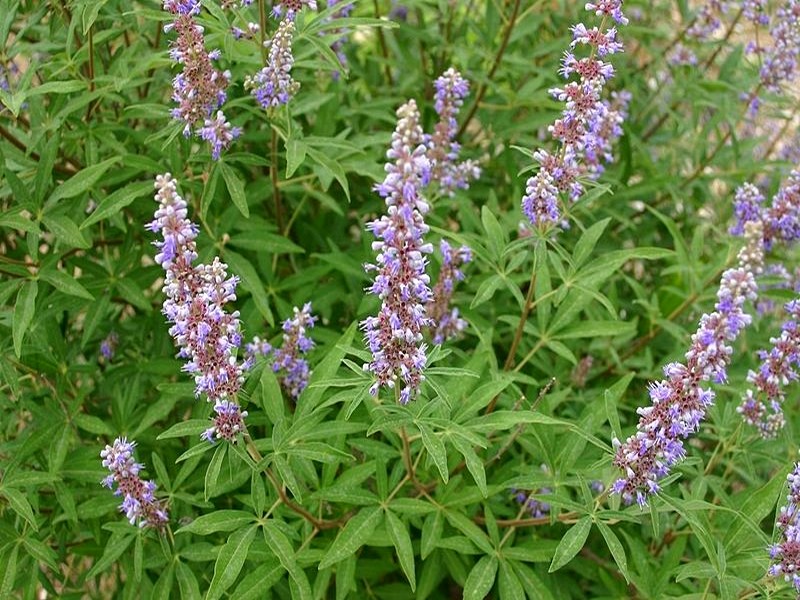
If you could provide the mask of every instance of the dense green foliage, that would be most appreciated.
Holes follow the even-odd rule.
[[[216,0],[204,0],[200,16],[209,48],[221,48],[220,68],[232,72],[225,115],[244,131],[218,161],[170,115],[174,66],[163,27],[170,17],[155,0],[0,0],[0,72],[9,82],[0,102],[0,597],[120,598],[441,598],[500,599],[794,597],[784,582],[766,577],[776,513],[797,451],[798,414],[790,387],[786,427],[775,439],[763,440],[736,413],[747,374],[782,323],[779,306],[795,294],[783,288],[763,291],[778,307],[759,315],[734,346],[735,360],[700,431],[686,444],[687,455],[644,509],[592,488],[597,481],[607,489],[618,476],[611,439],[630,436],[664,363],[682,359],[701,314],[712,311],[720,273],[732,264],[743,241],[729,235],[735,186],[754,180],[773,193],[792,165],[787,161],[797,101],[791,93],[766,95],[756,122],[746,121],[744,95],[757,88],[759,63],[743,51],[756,32],[731,9],[712,42],[684,39],[698,5],[684,1],[626,2],[630,24],[618,30],[626,52],[615,56],[610,89],[631,91],[630,115],[606,172],[569,211],[566,231],[519,236],[520,202],[536,148],[562,107],[549,96],[574,23],[593,21],[580,2],[561,0],[359,0],[343,32],[330,28],[323,13],[304,9],[298,17],[293,76],[302,84],[288,106],[264,112],[242,84],[264,62],[256,41],[234,40],[229,27],[256,19],[270,2],[225,11]],[[376,399],[367,392],[374,379],[361,368],[370,358],[357,323],[379,310],[363,265],[376,259],[365,225],[386,209],[373,187],[382,178],[397,106],[416,98],[426,132],[434,128],[434,80],[452,64],[472,83],[459,119],[462,156],[481,160],[482,177],[452,196],[432,194],[429,240],[469,245],[475,255],[453,297],[469,325],[460,338],[430,348],[422,395],[404,407],[385,388]],[[210,445],[198,437],[209,426],[210,404],[196,399],[161,312],[164,271],[153,259],[153,179],[172,172],[200,232],[197,243],[200,262],[219,256],[241,280],[237,300],[245,340],[258,336],[280,345],[282,321],[309,300],[320,319],[312,331],[311,384],[294,403],[263,359],[250,371],[238,400],[248,411],[248,440]],[[120,435],[137,441],[136,455],[170,511],[166,530],[132,527],[118,510],[120,499],[103,487],[99,452]],[[698,53],[698,66],[671,66],[666,57],[678,39]],[[511,490],[524,490],[550,506],[543,517],[532,517]],[[329,45],[344,34],[348,68],[342,72]],[[114,331],[119,342],[112,359],[102,356],[100,345]],[[777,249],[772,257],[794,271],[791,250]],[[434,282],[441,263],[435,254],[428,269]],[[278,21],[262,19],[270,36]]]

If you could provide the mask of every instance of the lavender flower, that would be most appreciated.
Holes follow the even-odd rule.
[[[211,62],[221,56],[218,50],[206,52],[202,27],[195,22],[194,18],[200,11],[200,0],[164,0],[164,9],[176,16],[173,22],[165,27],[165,33],[175,29],[178,39],[171,44],[170,55],[173,60],[183,66],[183,71],[173,79],[173,99],[178,105],[172,111],[172,116],[184,123],[184,135],[188,137],[194,132],[211,143],[213,158],[218,159],[221,151],[228,148],[241,132],[240,128],[232,127],[219,108],[227,98],[226,91],[230,78],[230,72],[217,70]]]
[[[464,245],[455,253],[447,241],[441,239],[440,250],[442,257],[442,265],[437,282],[432,291],[432,298],[426,307],[426,313],[430,320],[430,325],[433,343],[438,345],[443,344],[446,340],[457,336],[466,328],[467,322],[460,317],[458,308],[451,308],[450,304],[456,282],[464,280],[464,275],[461,269],[462,265],[469,263],[472,257],[470,248]]]
[[[302,8],[307,7],[313,10],[317,10],[317,5],[315,0],[279,0],[274,3],[272,10],[272,14],[275,18],[293,21]]]
[[[252,22],[247,22],[247,30],[244,30],[238,27],[234,26],[231,29],[231,33],[233,34],[234,38],[238,40],[243,39],[251,39],[260,32],[260,24]]]
[[[313,340],[307,336],[307,330],[313,328],[317,318],[311,312],[311,303],[307,302],[301,310],[294,306],[294,316],[283,323],[283,344],[281,348],[275,350],[273,368],[276,373],[283,372],[280,382],[283,387],[295,401],[306,387],[311,374],[308,363],[301,355],[305,354],[315,346]]]
[[[769,351],[762,350],[757,353],[762,362],[757,372],[749,371],[746,380],[753,386],[746,391],[737,410],[748,425],[757,427],[762,436],[766,438],[774,437],[785,423],[782,407],[785,397],[784,387],[798,379],[798,373],[795,368],[800,360],[800,327],[797,322],[800,317],[800,301],[794,300],[785,305],[785,309],[789,316],[782,326],[781,336],[769,339],[772,346]]]
[[[700,40],[709,40],[714,35],[721,25],[720,15],[727,12],[728,3],[720,0],[708,0],[699,10],[692,25],[687,31],[687,36]]]
[[[788,177],[774,197],[770,206],[764,206],[764,197],[756,187],[751,184],[745,184],[737,190],[734,212],[737,218],[737,224],[731,228],[731,232],[737,235],[741,234],[745,223],[750,220],[761,220],[763,224],[763,244],[766,251],[770,251],[776,241],[780,243],[790,243],[800,238],[800,168],[791,171]]]
[[[264,45],[269,49],[267,65],[252,77],[247,77],[245,81],[245,88],[250,89],[251,93],[262,107],[266,109],[279,106],[287,103],[299,88],[299,83],[292,79],[291,72],[294,62],[294,58],[292,54],[292,41],[295,29],[294,22],[287,18],[281,22],[273,38],[266,41]]]
[[[591,29],[580,23],[572,28],[573,39],[569,50],[565,54],[559,71],[565,78],[577,74],[580,80],[567,83],[564,87],[550,90],[551,96],[566,104],[562,114],[548,129],[552,137],[560,142],[560,151],[554,155],[540,148],[533,154],[539,165],[538,172],[527,180],[525,194],[522,199],[522,210],[533,226],[545,229],[562,222],[560,195],[565,192],[573,203],[583,194],[584,188],[579,179],[583,175],[594,180],[602,171],[600,161],[611,160],[610,146],[621,133],[621,123],[624,118],[629,95],[619,95],[612,104],[602,101],[601,95],[606,83],[614,74],[613,66],[601,58],[623,51],[622,44],[618,41],[616,28],[602,29],[609,18],[626,25],[627,20],[622,13],[622,0],[602,0],[585,4],[587,9],[602,17],[601,25]],[[591,49],[589,57],[579,58],[572,52],[577,45],[588,45]]]
[[[250,343],[245,344],[245,353],[246,359],[243,364],[243,369],[248,370],[253,367],[258,356],[268,356],[272,354],[273,350],[272,345],[265,341],[261,340],[259,336],[255,336]]]
[[[758,25],[769,25],[769,16],[766,12],[767,8],[767,0],[742,0],[741,7],[743,16],[750,21]]]
[[[154,259],[165,269],[164,292],[166,296],[162,310],[171,326],[169,332],[179,349],[178,356],[188,361],[182,369],[194,376],[196,396],[205,395],[208,401],[215,403],[215,411],[221,399],[233,404],[243,381],[243,365],[238,362],[236,355],[241,339],[238,310],[231,313],[225,312],[225,304],[236,300],[235,289],[239,278],[227,275],[227,266],[215,257],[211,265],[193,264],[197,257],[195,240],[199,227],[188,219],[187,203],[178,195],[175,180],[167,173],[156,178],[156,201],[160,203],[154,219],[147,227],[152,232],[161,233],[162,239],[154,243],[159,250]]]
[[[766,89],[775,93],[780,93],[782,83],[793,81],[796,75],[798,56],[800,52],[800,2],[796,0],[786,0],[777,10],[770,33],[774,45],[767,52],[760,72],[761,82]]]
[[[201,438],[213,444],[218,439],[222,439],[235,444],[239,434],[246,430],[244,420],[248,415],[247,411],[242,411],[240,407],[235,403],[227,400],[217,399],[214,406],[214,411],[216,414],[212,416],[213,426],[201,434]]]
[[[426,154],[418,109],[414,100],[410,100],[397,110],[398,124],[393,134],[391,148],[387,151],[386,178],[375,189],[385,199],[388,214],[368,224],[367,228],[378,239],[371,245],[378,254],[375,264],[365,265],[366,271],[376,271],[374,282],[368,290],[380,298],[383,304],[378,315],[369,317],[362,322],[366,342],[374,359],[363,367],[377,377],[369,392],[376,396],[380,387],[395,388],[399,376],[404,385],[397,398],[403,405],[415,397],[424,378],[423,371],[426,361],[426,347],[422,340],[422,329],[430,323],[425,307],[431,299],[425,254],[432,253],[433,247],[422,239],[429,229],[423,218],[430,208],[421,193],[430,178],[430,164]]]
[[[111,331],[101,343],[100,348],[101,355],[108,361],[112,360],[119,342],[119,338],[116,332]]]
[[[551,507],[549,503],[538,500],[532,496],[537,495],[548,495],[552,493],[552,488],[544,487],[537,490],[531,491],[519,490],[515,488],[510,489],[515,499],[519,504],[523,505],[532,518],[543,518],[549,514]],[[546,464],[541,464],[540,468],[545,474],[549,474],[549,470]]]
[[[596,15],[604,18],[609,17],[613,18],[618,24],[624,25],[628,24],[628,20],[622,13],[623,0],[600,0],[596,2],[587,2],[584,8],[588,11],[594,11]]]
[[[776,524],[781,534],[781,541],[770,547],[769,552],[772,563],[768,571],[768,575],[774,577],[783,576],[786,582],[791,582],[800,596],[800,463],[796,463],[793,471],[787,477],[789,492],[787,496],[787,504],[781,508]]]
[[[427,157],[430,162],[430,180],[438,183],[441,191],[452,197],[457,189],[468,189],[470,179],[478,179],[481,171],[477,163],[471,160],[457,162],[461,145],[454,140],[458,130],[457,116],[465,98],[469,91],[469,83],[452,67],[435,81],[436,94],[435,101],[435,109],[440,118],[432,135],[424,135],[424,142],[427,148]]]
[[[666,476],[674,465],[686,456],[682,440],[698,430],[708,408],[714,401],[714,391],[700,386],[704,382],[724,383],[727,378],[726,369],[733,351],[730,344],[751,321],[751,316],[743,311],[745,301],[755,299],[757,295],[756,275],[760,273],[763,265],[762,227],[760,222],[749,222],[745,228],[746,245],[739,253],[737,267],[726,270],[722,275],[714,313],[702,315],[697,332],[692,337],[692,344],[685,356],[687,364],[671,363],[664,367],[665,380],[650,384],[652,406],[640,407],[637,411],[640,416],[636,434],[631,436],[623,443],[615,438],[613,443],[616,450],[614,463],[625,474],[612,485],[611,492],[620,495],[627,505],[635,499],[641,507],[646,504],[648,495],[659,492],[658,480]]]
[[[120,507],[121,512],[125,513],[131,524],[137,524],[141,527],[149,527],[160,529],[165,526],[168,521],[168,514],[161,501],[155,498],[156,484],[152,481],[143,481],[139,475],[144,466],[136,462],[133,457],[133,451],[137,442],[128,442],[124,436],[116,439],[112,445],[108,445],[99,453],[102,459],[102,466],[109,469],[110,473],[100,484],[112,490],[116,482],[115,495],[124,497]]]
[[[348,65],[347,58],[343,50],[348,30],[344,28],[337,27],[332,29],[327,30],[326,33],[338,36],[335,41],[331,44],[331,48],[334,52],[339,60],[340,65],[344,68]],[[347,0],[327,0],[327,4],[328,8],[337,7],[330,17],[325,21],[330,22],[334,22],[338,19],[347,18],[355,7],[354,2]],[[339,79],[339,71],[335,71],[333,75],[334,79]]]
[[[689,48],[681,43],[677,43],[667,56],[667,62],[673,66],[695,66],[699,63],[696,54]]]
[[[209,142],[212,148],[212,159],[218,160],[223,150],[228,148],[234,140],[240,136],[242,131],[240,127],[234,127],[227,121],[223,112],[220,109],[213,118],[206,119],[203,126],[198,132],[201,138]]]

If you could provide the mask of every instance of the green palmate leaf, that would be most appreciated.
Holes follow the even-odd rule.
[[[418,424],[424,446],[437,468],[445,484],[449,479],[449,472],[447,460],[447,455],[444,443],[429,427],[421,423]]]
[[[342,188],[349,203],[350,201],[350,192],[347,178],[342,165],[338,162],[332,159],[325,153],[310,146],[309,145],[306,149],[308,155],[325,170],[335,178]],[[316,38],[310,38],[312,42],[317,43]]]
[[[136,532],[132,530],[127,532],[113,534],[105,546],[102,557],[96,562],[86,575],[86,579],[91,579],[108,569],[123,553],[134,540],[136,536]]]
[[[469,538],[475,545],[479,549],[487,554],[494,554],[495,550],[491,542],[485,532],[481,529],[469,518],[461,512],[453,510],[449,510],[445,513],[449,523]]]
[[[484,556],[477,562],[471,570],[464,586],[464,600],[484,600],[488,595],[494,584],[496,578],[498,567],[498,559],[493,556]]]
[[[0,596],[9,598],[12,597],[12,592],[17,574],[17,566],[19,546],[14,544],[7,549],[7,553],[1,554],[2,560],[0,560],[0,565],[4,565],[0,574]]]
[[[556,549],[553,559],[549,568],[549,572],[553,572],[559,569],[568,563],[583,547],[589,534],[592,522],[590,517],[587,516],[582,518],[567,531]]]
[[[504,232],[492,210],[485,204],[481,209],[481,217],[482,223],[487,235],[487,241],[491,256],[494,261],[499,260],[506,241]]]
[[[425,518],[421,534],[421,557],[423,561],[433,552],[442,536],[445,518],[442,510],[436,510]],[[396,501],[392,506],[396,508]]]
[[[320,570],[337,563],[354,554],[367,540],[382,520],[382,509],[378,507],[369,507],[361,509],[354,517],[353,516],[328,549],[319,565]]]
[[[82,285],[72,277],[61,271],[53,269],[45,269],[40,272],[40,278],[51,284],[58,290],[67,294],[90,300],[95,299],[90,292]]]
[[[599,222],[594,224],[586,230],[577,243],[573,253],[573,261],[576,268],[580,266],[590,257],[598,242],[611,220],[609,217]]]
[[[14,512],[27,521],[35,531],[38,531],[38,526],[31,506],[29,502],[21,491],[10,487],[5,486],[0,488],[0,495],[6,499]]]
[[[260,387],[261,405],[270,421],[275,424],[284,417],[285,406],[280,386],[276,376],[271,368],[264,368],[261,374],[260,381]]]
[[[635,334],[635,323],[612,321],[587,321],[583,320],[574,325],[561,330],[554,337],[561,339],[593,338],[598,337],[629,336]]]
[[[50,196],[48,200],[48,204],[54,204],[60,200],[76,196],[89,190],[105,173],[110,167],[120,161],[120,157],[113,157],[99,163],[85,168],[56,188]],[[49,84],[45,84],[36,89],[40,91],[43,87]]]
[[[610,527],[599,520],[596,524],[602,535],[618,567],[625,578],[626,582],[630,582],[630,575],[628,571],[627,559],[623,545]]]
[[[471,445],[462,438],[453,436],[452,441],[455,447],[463,456],[468,470],[472,476],[480,491],[484,498],[488,498],[488,490],[486,482],[486,476],[483,463],[479,458]]]
[[[214,494],[214,491],[217,487],[217,483],[219,479],[227,448],[227,444],[220,444],[217,447],[205,474],[204,496],[206,501]]]
[[[294,584],[297,594],[292,596],[303,600],[311,600],[312,596],[312,590],[305,572],[299,566],[296,559],[295,552],[289,540],[274,521],[270,520],[262,525],[264,537],[268,548],[276,556],[283,567],[288,573]]]
[[[214,566],[214,574],[206,596],[206,600],[215,600],[221,597],[227,589],[231,587],[238,577],[246,560],[248,551],[257,531],[258,525],[254,524],[231,534],[226,543],[220,551]]]
[[[504,561],[499,563],[499,573],[498,582],[499,596],[504,599],[515,600],[526,600],[525,590],[519,578],[511,566]]]
[[[222,175],[231,198],[234,204],[245,218],[249,218],[249,209],[245,192],[244,184],[238,172],[227,164],[220,161],[218,167]]]
[[[202,597],[197,579],[191,568],[182,562],[176,562],[176,575],[181,595],[181,599],[194,600],[200,600]]]
[[[193,420],[184,421],[177,423],[165,431],[158,435],[156,439],[160,440],[188,436],[198,436],[209,428],[210,421],[206,419],[191,419]]]
[[[48,566],[54,572],[58,572],[58,556],[56,552],[37,539],[30,537],[25,537],[22,541],[27,551],[35,560]]]
[[[777,502],[785,494],[786,480],[780,477],[773,477],[766,484],[756,491],[746,493],[746,499],[738,511],[737,518],[733,526],[729,528],[725,536],[725,550],[730,553],[732,549],[738,548],[747,542],[748,537],[743,535],[743,530],[751,523],[758,524],[772,512]]]
[[[407,527],[399,517],[390,510],[387,509],[385,513],[385,525],[396,551],[401,566],[411,586],[413,592],[416,588],[416,580],[414,556],[411,538]]]
[[[272,558],[264,564],[260,564],[248,572],[231,595],[238,600],[261,600],[264,596],[265,590],[269,590],[272,586],[280,580],[284,572],[283,568],[278,561]]]
[[[35,303],[38,291],[38,285],[36,281],[28,281],[23,284],[18,293],[14,310],[12,325],[12,332],[14,351],[18,359],[21,355],[23,338],[31,323],[34,315]]]
[[[290,138],[286,144],[286,155],[287,159],[286,172],[286,178],[290,178],[296,171],[304,161],[306,156],[306,150],[307,146],[300,140]]]
[[[115,282],[115,287],[124,299],[133,306],[145,312],[151,312],[152,308],[150,301],[147,296],[143,293],[141,287],[134,281],[126,277],[122,277]]]
[[[274,319],[267,294],[256,270],[249,261],[237,253],[231,250],[226,248],[224,252],[225,261],[231,266],[230,270],[241,278],[241,287],[250,293],[257,308],[262,316],[270,325],[274,325]]]
[[[56,241],[71,247],[75,247],[83,249],[88,249],[91,245],[81,232],[75,222],[65,215],[59,214],[45,214],[42,219],[45,225],[56,237]]]
[[[153,186],[151,182],[143,182],[141,183],[133,183],[110,194],[101,200],[98,205],[94,210],[81,224],[79,228],[82,230],[102,220],[118,214],[121,210],[129,205],[135,200],[152,192]]]
[[[238,510],[219,510],[199,517],[187,525],[179,529],[175,534],[186,533],[194,533],[198,535],[206,535],[222,531],[232,531],[240,528],[254,521],[255,517],[252,513]]]
[[[85,90],[87,86],[85,82],[74,80],[72,81],[51,81],[27,90],[26,95],[29,98],[40,95],[53,94],[65,94]],[[119,160],[118,158],[113,160]]]

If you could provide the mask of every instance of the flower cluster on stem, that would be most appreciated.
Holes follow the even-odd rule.
[[[425,308],[430,321],[431,336],[434,343],[438,345],[460,334],[467,327],[467,322],[461,318],[458,308],[450,306],[456,282],[464,280],[462,266],[470,262],[472,258],[471,249],[464,245],[455,252],[446,240],[440,240],[440,251],[442,258],[442,264],[438,279],[432,291],[432,298]]]
[[[298,13],[305,7],[315,10],[317,9],[317,4],[315,0],[278,0],[273,4],[272,13],[273,17],[293,21]]]
[[[672,362],[664,367],[665,379],[650,385],[651,405],[637,409],[640,417],[636,433],[623,442],[615,438],[613,442],[615,449],[614,464],[622,470],[623,476],[612,485],[611,493],[620,494],[626,505],[636,500],[639,505],[646,505],[648,495],[657,493],[660,488],[658,481],[667,475],[673,466],[685,457],[683,440],[698,430],[708,408],[714,401],[714,391],[701,385],[706,382],[725,383],[733,349],[730,344],[751,321],[751,316],[744,311],[745,301],[756,299],[758,290],[755,278],[763,268],[762,226],[760,222],[750,222],[745,227],[746,245],[739,252],[737,266],[724,272],[721,279],[714,312],[702,316],[697,331],[692,337],[692,344],[685,355],[686,363]]]
[[[603,0],[586,3],[586,9],[603,18],[599,27],[588,28],[583,24],[577,24],[572,29],[573,39],[562,61],[560,72],[565,78],[578,74],[578,80],[569,82],[563,87],[550,90],[551,96],[566,104],[562,114],[548,129],[552,137],[560,143],[559,152],[552,154],[540,148],[533,155],[539,166],[537,173],[527,180],[525,194],[522,199],[522,210],[532,225],[544,229],[562,222],[560,195],[564,193],[574,202],[585,192],[580,177],[597,178],[600,173],[600,161],[610,159],[610,146],[621,133],[620,125],[625,113],[600,98],[606,83],[614,74],[614,67],[603,59],[608,56],[622,51],[623,46],[617,39],[616,27],[604,28],[609,18],[624,26],[628,19],[622,14],[622,0]],[[580,59],[573,52],[577,45],[590,46],[589,56]],[[627,96],[619,98],[627,102]]]
[[[369,391],[376,396],[381,386],[398,389],[398,379],[402,379],[402,388],[397,396],[403,405],[415,397],[424,378],[423,371],[427,360],[422,331],[429,323],[425,308],[432,297],[426,272],[427,255],[433,251],[432,245],[423,241],[428,228],[423,219],[430,208],[422,193],[430,178],[430,163],[426,155],[419,113],[415,100],[410,100],[397,110],[398,123],[392,137],[391,147],[387,152],[386,176],[383,182],[376,185],[376,191],[384,198],[388,213],[366,225],[375,237],[372,247],[378,253],[375,264],[365,265],[368,272],[375,272],[374,280],[368,291],[380,298],[382,303],[378,315],[368,317],[361,324],[373,360],[363,366],[377,378]]]
[[[430,180],[439,184],[440,191],[450,196],[454,195],[456,189],[468,189],[470,179],[477,179],[481,172],[479,165],[474,160],[458,161],[461,146],[455,139],[458,129],[457,116],[469,91],[469,83],[458,71],[451,67],[435,80],[435,109],[440,118],[434,129],[434,133],[424,135],[424,142],[427,148],[427,156],[430,162]]]
[[[720,16],[728,11],[728,2],[723,0],[707,0],[700,8],[696,14],[693,24],[687,31],[687,36],[700,40],[710,40],[721,26],[721,21]]]
[[[784,322],[780,336],[769,339],[771,346],[770,351],[762,350],[757,353],[761,363],[757,371],[749,371],[747,378],[752,387],[746,391],[737,410],[748,425],[757,427],[762,436],[766,438],[775,436],[785,423],[782,407],[785,397],[784,389],[789,383],[798,379],[798,373],[795,368],[800,360],[800,326],[797,321],[800,317],[800,301],[794,300],[784,306],[789,318]]]
[[[307,302],[301,310],[294,306],[294,315],[283,323],[283,345],[274,351],[274,361],[272,367],[276,373],[281,373],[280,382],[282,386],[293,399],[297,399],[307,385],[311,374],[308,363],[303,356],[314,347],[314,342],[307,334],[308,330],[314,327],[317,317],[312,314],[311,302]]]
[[[109,470],[110,474],[102,480],[101,485],[113,490],[116,483],[115,495],[124,497],[119,509],[126,515],[131,524],[137,524],[141,527],[162,528],[168,521],[168,513],[161,501],[155,498],[156,484],[152,481],[143,481],[139,475],[144,466],[134,460],[133,453],[136,442],[128,442],[124,436],[116,439],[112,445],[107,445],[100,453],[102,460],[102,466]]]
[[[204,30],[193,18],[200,12],[200,0],[164,0],[163,8],[174,16],[174,21],[165,27],[165,32],[176,31],[177,39],[171,44],[170,57],[184,68],[173,80],[173,99],[177,104],[171,115],[184,123],[184,135],[188,137],[194,132],[211,145],[213,159],[218,159],[222,151],[228,148],[241,133],[241,129],[230,124],[220,108],[227,98],[227,90],[231,73],[215,68],[212,62],[220,57],[218,49],[209,52],[205,49]]]
[[[266,66],[253,76],[248,76],[245,81],[245,88],[250,89],[253,96],[264,109],[274,108],[288,103],[299,88],[299,83],[292,78],[291,73],[294,62],[292,51],[292,45],[295,28],[294,22],[288,18],[281,21],[276,32],[272,38],[264,42],[264,46],[269,49]]]
[[[783,576],[786,581],[792,583],[799,596],[800,594],[800,463],[796,463],[793,471],[787,475],[788,489],[787,504],[781,508],[776,524],[781,536],[780,541],[770,547],[770,556],[772,563],[767,573],[773,577]]]
[[[154,220],[146,226],[150,231],[161,234],[161,239],[154,243],[159,250],[154,259],[165,269],[163,312],[170,324],[169,332],[179,349],[178,356],[187,361],[182,369],[194,376],[196,396],[205,396],[209,402],[215,402],[214,426],[227,427],[231,410],[239,410],[236,397],[243,381],[243,366],[236,358],[241,339],[238,311],[226,312],[225,305],[236,300],[235,291],[239,277],[227,275],[227,266],[216,256],[210,265],[194,264],[197,256],[195,239],[198,233],[198,226],[189,220],[187,204],[177,192],[176,181],[167,173],[157,177],[155,199],[159,204]]]
[[[766,251],[770,251],[775,243],[791,243],[800,238],[800,168],[791,171],[788,177],[774,196],[769,206],[764,205],[765,199],[762,193],[754,185],[746,183],[737,190],[735,198],[734,212],[738,222],[730,229],[734,235],[741,235],[747,222],[754,220],[760,220],[763,224],[763,243]]]

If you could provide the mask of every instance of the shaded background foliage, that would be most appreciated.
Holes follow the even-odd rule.
[[[700,313],[710,310],[720,273],[733,261],[739,242],[728,235],[734,186],[756,179],[773,191],[790,164],[778,151],[792,145],[796,100],[792,94],[766,97],[757,123],[746,123],[741,95],[755,88],[759,69],[742,51],[752,32],[729,16],[718,39],[693,45],[701,65],[672,67],[667,50],[696,13],[686,2],[626,2],[631,23],[620,31],[626,46],[609,87],[634,95],[614,163],[585,199],[569,209],[571,228],[557,237],[518,237],[519,203],[534,149],[561,107],[548,96],[572,24],[585,18],[580,2],[541,1],[358,1],[345,48],[349,66],[340,79],[312,12],[299,17],[294,76],[303,84],[288,109],[265,115],[240,83],[263,64],[256,45],[230,36],[231,14],[209,0],[199,19],[233,79],[225,114],[245,132],[218,163],[169,116],[172,66],[162,28],[168,17],[157,2],[0,1],[0,61],[10,89],[0,92],[0,233],[0,361],[2,424],[0,451],[0,595],[29,597],[188,597],[409,598],[525,598],[791,597],[783,586],[764,579],[776,505],[796,451],[794,406],[778,439],[765,441],[743,427],[736,409],[747,372],[781,319],[767,312],[736,346],[737,359],[683,465],[644,511],[592,493],[591,482],[613,482],[610,438],[629,434],[661,365],[683,355]],[[415,97],[428,132],[434,123],[433,80],[452,64],[473,84],[461,117],[463,155],[482,160],[484,175],[466,191],[432,199],[431,238],[469,243],[476,256],[454,298],[470,325],[463,338],[434,351],[423,397],[405,408],[370,400],[360,366],[368,357],[354,323],[377,310],[362,265],[374,258],[363,226],[385,209],[372,187],[380,179],[397,106]],[[182,373],[161,312],[163,270],[152,261],[152,179],[165,171],[173,173],[200,229],[200,261],[219,255],[242,280],[237,304],[246,335],[279,340],[279,322],[309,299],[322,320],[313,331],[312,384],[294,407],[262,362],[250,375],[242,395],[254,443],[269,462],[271,481],[239,446],[209,446],[197,439],[210,414]],[[170,534],[132,528],[117,513],[118,500],[100,486],[99,450],[119,434],[138,440],[137,454],[170,506]],[[544,517],[528,518],[511,489],[530,491],[551,507]],[[508,358],[534,269],[533,308],[514,356]],[[99,345],[114,331],[119,341],[113,359],[102,358]],[[792,292],[770,289],[765,296],[781,304]]]

